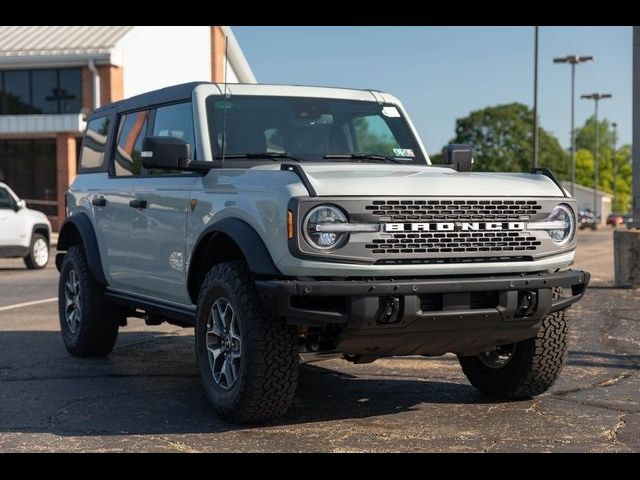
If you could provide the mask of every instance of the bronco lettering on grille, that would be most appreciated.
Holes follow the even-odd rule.
[[[426,223],[385,223],[383,230],[386,232],[401,232],[410,231],[414,232],[427,231],[450,232],[457,231],[521,231],[525,229],[525,222],[448,222]]]

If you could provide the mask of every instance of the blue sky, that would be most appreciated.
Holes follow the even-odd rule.
[[[260,83],[285,83],[380,89],[398,96],[409,112],[429,152],[436,153],[454,136],[455,120],[476,109],[508,102],[533,103],[533,27],[233,27],[234,32]],[[539,110],[541,125],[556,136],[564,147],[569,147],[570,111],[570,66],[553,64],[552,58],[569,54],[594,55],[595,62],[578,65],[576,69],[576,125],[580,126],[593,112],[593,102],[579,99],[580,94],[598,91],[613,94],[613,99],[600,101],[600,115],[618,123],[619,143],[631,143],[632,87],[632,27],[541,27],[539,47]]]

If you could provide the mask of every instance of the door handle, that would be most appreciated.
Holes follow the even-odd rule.
[[[92,205],[98,207],[104,207],[107,205],[107,201],[106,198],[102,197],[94,197],[92,201]]]
[[[135,208],[139,209],[143,209],[147,208],[147,201],[142,199],[134,199],[136,200],[132,200],[129,202],[129,206]]]

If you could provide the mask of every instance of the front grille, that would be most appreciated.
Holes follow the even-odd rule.
[[[389,217],[393,220],[457,220],[461,221],[476,220],[527,220],[530,216],[538,213],[543,207],[535,200],[433,200],[375,200],[365,206],[365,210],[378,217]]]
[[[500,232],[492,231],[484,232],[470,232],[426,233],[397,233],[387,234],[388,238],[374,239],[364,246],[373,254],[428,254],[478,252],[512,252],[533,251],[542,243],[535,237],[531,236],[526,232]]]
[[[376,265],[407,265],[430,264],[457,264],[462,263],[466,264],[479,263],[495,263],[521,261],[532,261],[534,257],[528,256],[492,256],[490,257],[461,257],[431,258],[408,258],[386,259],[380,259],[375,262]]]

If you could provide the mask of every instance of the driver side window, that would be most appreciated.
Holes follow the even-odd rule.
[[[15,203],[13,197],[9,194],[7,190],[3,188],[0,188],[0,209],[14,209],[15,207]]]

